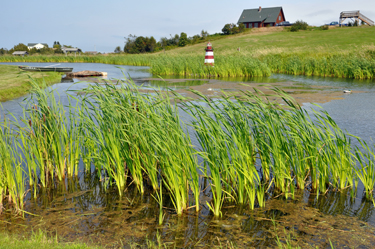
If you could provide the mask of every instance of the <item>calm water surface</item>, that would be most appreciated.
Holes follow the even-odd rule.
[[[296,200],[270,199],[266,202],[266,208],[250,211],[248,207],[228,206],[223,209],[224,214],[222,220],[214,220],[206,206],[200,213],[190,212],[178,219],[172,210],[167,208],[164,225],[158,227],[157,222],[158,207],[150,193],[140,196],[135,189],[130,188],[121,200],[117,195],[117,190],[105,188],[103,183],[98,181],[95,176],[88,173],[82,173],[78,179],[73,179],[58,185],[55,189],[41,193],[37,199],[29,198],[25,210],[41,216],[26,215],[25,219],[16,219],[10,215],[5,218],[12,224],[0,223],[0,227],[12,231],[18,231],[21,225],[26,225],[27,229],[34,228],[48,229],[68,240],[75,240],[122,247],[121,243],[132,243],[145,244],[149,241],[182,247],[210,247],[233,243],[240,247],[275,247],[275,236],[286,238],[284,230],[301,244],[317,245],[321,248],[329,247],[329,238],[338,247],[344,246],[370,248],[374,240],[375,215],[373,203],[362,199],[362,189],[358,189],[357,197],[353,199],[346,193],[331,193],[318,199],[305,190],[297,195]],[[226,79],[229,89],[232,82],[262,82],[270,84],[278,82],[289,81],[308,86],[314,85],[350,89],[361,93],[343,94],[343,99],[331,101],[320,106],[328,112],[341,128],[373,144],[372,140],[375,136],[375,80],[353,80],[316,77],[293,76],[274,74],[268,78]],[[109,80],[131,77],[135,83],[146,88],[164,88],[165,84],[148,78],[152,77],[147,67],[120,66],[92,63],[60,63],[61,67],[73,67],[75,71],[90,70],[107,72]],[[80,90],[93,83],[85,78],[86,82],[75,84],[80,79],[63,79],[62,82],[49,87],[57,90],[63,103],[68,104],[66,90]],[[22,112],[22,98],[2,103],[3,109],[19,116]],[[208,83],[204,78],[191,81],[184,81],[173,83],[172,87],[181,88]],[[44,66],[54,63],[0,63],[4,64]],[[316,107],[306,102],[303,107],[308,110]],[[203,191],[202,198],[210,199],[210,195]],[[172,203],[166,202],[165,207],[172,207]],[[274,224],[271,219],[279,221]],[[324,225],[329,224],[329,228]]]

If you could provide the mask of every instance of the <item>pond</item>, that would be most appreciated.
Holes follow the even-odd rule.
[[[84,242],[116,247],[127,247],[134,245],[162,244],[168,247],[210,247],[214,246],[229,247],[276,247],[277,237],[284,243],[298,243],[301,247],[314,246],[321,248],[329,248],[329,240],[337,247],[351,247],[371,248],[375,241],[375,224],[374,203],[363,198],[363,188],[358,188],[356,198],[351,198],[349,192],[333,192],[318,198],[307,190],[298,192],[295,199],[271,198],[267,199],[265,207],[251,210],[247,206],[235,205],[226,205],[223,209],[223,218],[214,219],[207,206],[203,206],[199,214],[191,209],[181,217],[177,217],[170,202],[165,204],[165,215],[163,225],[158,225],[158,207],[150,189],[141,196],[135,187],[130,187],[120,199],[116,190],[109,188],[92,173],[82,171],[77,179],[69,179],[51,189],[43,189],[36,199],[29,195],[24,210],[36,215],[25,214],[25,218],[18,218],[6,213],[3,220],[8,223],[0,223],[0,228],[11,232],[28,231],[32,229],[42,229],[57,235],[68,241],[80,240]],[[316,100],[322,102],[320,106],[329,113],[341,128],[371,144],[375,134],[373,127],[375,120],[375,81],[370,81],[282,75],[274,74],[268,78],[226,79],[186,79],[179,77],[165,77],[165,81],[151,75],[147,67],[117,66],[104,64],[78,63],[61,63],[61,66],[73,67],[74,71],[89,70],[108,72],[107,80],[115,81],[128,75],[143,89],[162,89],[171,88],[188,96],[187,88],[199,90],[212,97],[219,96],[221,88],[228,93],[243,90],[242,84],[261,88],[266,85],[280,87],[300,100],[306,110],[317,109],[308,102]],[[63,103],[68,105],[66,91],[83,89],[93,82],[101,82],[100,79],[63,79],[62,82],[49,87],[57,90]],[[4,109],[19,117],[22,113],[22,98],[2,103]],[[201,198],[203,203],[211,200],[212,196],[203,190]],[[12,63],[18,65],[27,65],[42,66],[46,63]],[[342,89],[351,89],[353,94],[343,94]],[[202,179],[202,186],[209,184]],[[185,113],[184,120],[190,119]],[[86,82],[76,83],[81,80]]]

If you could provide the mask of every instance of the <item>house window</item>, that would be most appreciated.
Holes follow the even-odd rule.
[[[279,16],[279,21],[281,21],[281,16]]]

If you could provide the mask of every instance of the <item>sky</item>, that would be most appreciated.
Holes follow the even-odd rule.
[[[163,37],[168,37],[185,32],[189,37],[198,34],[203,30],[211,34],[220,32],[226,23],[237,23],[242,11],[246,9],[282,6],[286,19],[291,22],[302,20],[309,24],[318,26],[338,20],[341,11],[359,10],[370,19],[375,20],[375,0],[315,0],[311,1],[299,0],[288,0],[282,1],[270,0],[256,1],[234,0],[229,1],[219,0],[210,0],[200,1],[196,0],[180,1],[161,0],[157,1],[145,0],[138,1],[112,0],[103,1],[95,0],[67,0],[63,1],[47,0],[0,0],[0,47],[9,49],[20,43],[46,43],[52,48],[54,41],[59,41],[61,45],[69,45],[80,48],[84,51],[113,52],[116,46],[124,47],[126,37],[130,34],[138,36],[152,36],[158,41]]]

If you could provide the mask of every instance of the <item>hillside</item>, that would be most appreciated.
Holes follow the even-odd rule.
[[[215,55],[225,55],[238,54],[237,48],[240,47],[240,53],[256,56],[282,53],[291,54],[306,54],[339,53],[359,52],[365,50],[375,50],[375,27],[363,26],[358,27],[337,27],[326,30],[322,30],[318,28],[304,31],[292,32],[288,32],[282,27],[277,27],[253,29],[249,32],[241,34],[230,36],[226,38],[212,41]],[[166,51],[166,54],[204,54],[203,50],[207,44],[204,43],[193,45]]]

